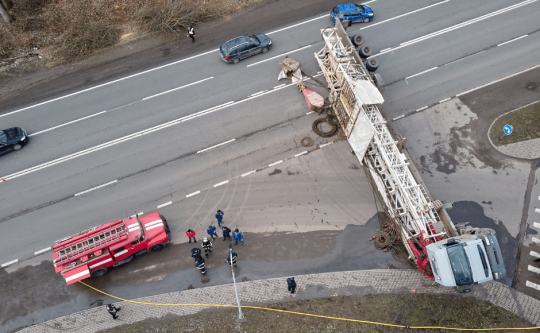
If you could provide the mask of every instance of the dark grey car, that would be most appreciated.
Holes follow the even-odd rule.
[[[255,35],[247,35],[238,37],[228,41],[220,47],[220,57],[224,62],[237,64],[241,60],[260,53],[266,53],[271,49],[272,43],[271,39],[264,34],[257,34]]]
[[[24,129],[17,127],[7,129],[3,130],[0,130],[0,155],[13,151],[18,151],[26,144],[28,140],[28,136]]]

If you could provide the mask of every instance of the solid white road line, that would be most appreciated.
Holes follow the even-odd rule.
[[[255,93],[249,96],[252,97],[263,93],[266,91],[261,91],[256,93]]]
[[[275,162],[268,165],[270,167],[280,164],[284,161],[282,160]]]
[[[360,29],[361,30],[365,29],[384,23],[412,14],[418,12],[432,7],[437,6],[444,3],[448,2],[451,0],[446,0],[432,5],[415,10],[389,19],[376,23]]]
[[[297,24],[290,26],[277,30],[267,33],[265,34],[268,35],[269,35],[286,30],[294,27],[299,26],[303,24],[317,20],[324,18],[328,18],[329,16],[329,14],[325,14],[325,15],[314,18]]]
[[[526,284],[526,286],[529,287],[533,288],[537,290],[540,290],[540,285],[529,281],[527,279]]]
[[[1,115],[0,114],[0,118],[6,116],[26,110],[39,106],[43,105],[66,98],[70,97],[99,88],[115,83],[131,78],[151,72],[174,65],[189,60],[214,52],[219,51],[219,49],[215,49],[210,51],[167,64],[148,70],[131,75],[115,80],[102,84],[89,88],[82,90],[66,95],[56,98],[40,103],[36,104],[23,108]]]
[[[247,67],[249,67],[263,63],[276,58],[282,57],[289,54],[305,49],[310,47],[313,45],[310,45],[294,50],[278,55],[261,61],[247,65]]]
[[[333,143],[334,142],[330,142],[323,144],[318,147],[321,148],[322,148],[329,145]]]
[[[282,85],[275,86],[274,89],[276,89],[284,86],[287,84],[280,84]]]
[[[186,198],[188,198],[201,193],[200,191],[195,191],[197,192],[194,192],[190,194],[186,195]]]
[[[429,69],[419,73],[406,77],[405,79],[409,79],[417,76],[428,72],[434,70],[438,68],[439,67],[435,67],[430,69]]]
[[[484,20],[510,11],[535,2],[539,0],[528,0],[523,2],[522,2],[505,8],[470,20],[435,32],[400,44],[399,46],[392,48],[392,51],[426,40],[443,34]],[[369,57],[371,58],[390,52],[386,51],[384,52],[380,52]]]
[[[498,44],[497,46],[501,46],[512,42],[526,37],[529,35],[524,35],[522,36],[521,36],[511,40]]]
[[[416,110],[416,112],[419,112],[424,110],[428,108],[428,106],[423,106],[425,107],[422,107]]]
[[[95,190],[112,184],[117,182],[117,180],[115,180],[110,182],[109,182],[96,187],[90,189],[76,194],[73,196],[78,196]]]
[[[29,137],[35,136],[52,130],[68,125],[87,119],[92,117],[108,112],[106,111],[102,111],[95,114],[90,115],[79,119],[75,120],[56,126],[52,127],[48,129],[37,132],[36,133],[28,134]]]
[[[474,91],[488,86],[499,82],[504,80],[521,74],[526,72],[537,68],[540,67],[540,64],[534,66],[529,68],[510,75],[504,77],[488,83],[469,90],[456,95],[458,97],[462,95],[467,94]]]
[[[394,120],[391,121],[395,121],[405,117],[405,115],[403,114],[399,116],[392,119]]]
[[[295,157],[299,157],[300,156],[308,153],[308,151],[304,151],[300,153],[299,153],[293,156]]]
[[[227,180],[222,182],[221,182],[214,185],[214,189],[215,188],[222,185],[226,184],[230,181]]]
[[[216,145],[210,147],[199,151],[196,153],[198,154],[209,150],[226,144],[231,142],[235,141],[235,139],[231,139],[231,140],[226,141]]]
[[[439,103],[443,103],[448,101],[452,99],[450,98],[445,98],[447,99],[440,100]]]
[[[187,121],[224,109],[230,106],[239,104],[288,87],[295,85],[293,82],[277,89],[271,90],[259,95],[253,97],[249,97],[236,102],[232,101],[186,116],[134,133],[108,142],[65,156],[27,169],[23,170],[17,172],[0,178],[7,180],[14,179],[27,174],[58,164],[68,161],[75,158],[89,154],[93,152],[113,146],[123,142],[149,134],[181,123]],[[319,75],[315,75],[314,77],[321,76]]]
[[[312,111],[308,112],[305,114],[308,115],[314,112]]]
[[[531,265],[528,265],[528,270],[535,273],[540,273],[540,268],[535,267]]]
[[[251,171],[241,175],[241,177],[244,177],[256,172],[256,170],[253,170]]]
[[[172,204],[172,201],[170,201],[168,202],[157,206],[158,210],[159,209]]]
[[[534,252],[536,251],[531,251],[530,254],[532,256],[539,257],[540,259],[540,253]]]
[[[533,222],[533,226],[536,228],[540,229],[540,223],[537,222]]]
[[[39,255],[40,254],[48,251],[52,249],[51,247],[47,247],[47,248],[34,252],[35,255]]]
[[[142,99],[143,101],[146,100],[162,95],[175,91],[203,82],[208,80],[213,79],[213,77],[209,77],[209,78],[204,79],[179,87],[163,92],[147,97],[146,97]]]
[[[144,215],[144,212],[140,212],[140,213],[133,215],[130,217],[135,217],[136,215],[141,216],[143,213]]]
[[[0,267],[4,268],[2,267],[6,267],[10,265],[18,262],[18,259],[16,259],[5,263],[0,266]]]

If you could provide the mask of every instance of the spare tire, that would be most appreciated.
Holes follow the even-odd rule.
[[[368,70],[368,71],[375,72],[379,67],[379,63],[377,59],[375,58],[370,58],[372,59],[368,59],[365,65]]]
[[[365,39],[364,36],[360,34],[357,34],[351,37],[351,41],[356,47],[360,46],[364,43]]]
[[[364,59],[368,58],[372,53],[372,48],[369,46],[363,46],[359,48],[358,52],[360,57]]]

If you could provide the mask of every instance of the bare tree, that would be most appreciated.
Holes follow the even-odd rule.
[[[12,18],[8,11],[12,6],[14,4],[9,0],[1,0],[0,3],[0,14],[6,23],[11,23],[12,19]]]

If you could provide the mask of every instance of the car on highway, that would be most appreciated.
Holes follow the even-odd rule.
[[[373,20],[374,14],[373,10],[368,6],[364,4],[360,4],[346,3],[335,7],[331,10],[330,14],[333,24],[338,17],[340,21],[347,20],[351,21],[352,23],[361,22],[365,23],[369,22]]]
[[[18,151],[26,144],[28,140],[28,136],[24,129],[18,127],[15,127],[3,130],[0,130],[0,155],[13,151]]]
[[[270,38],[264,34],[257,34],[255,35],[245,35],[230,40],[224,43],[220,48],[220,57],[224,62],[236,64],[241,60],[260,53],[266,53],[272,48],[272,42]]]

